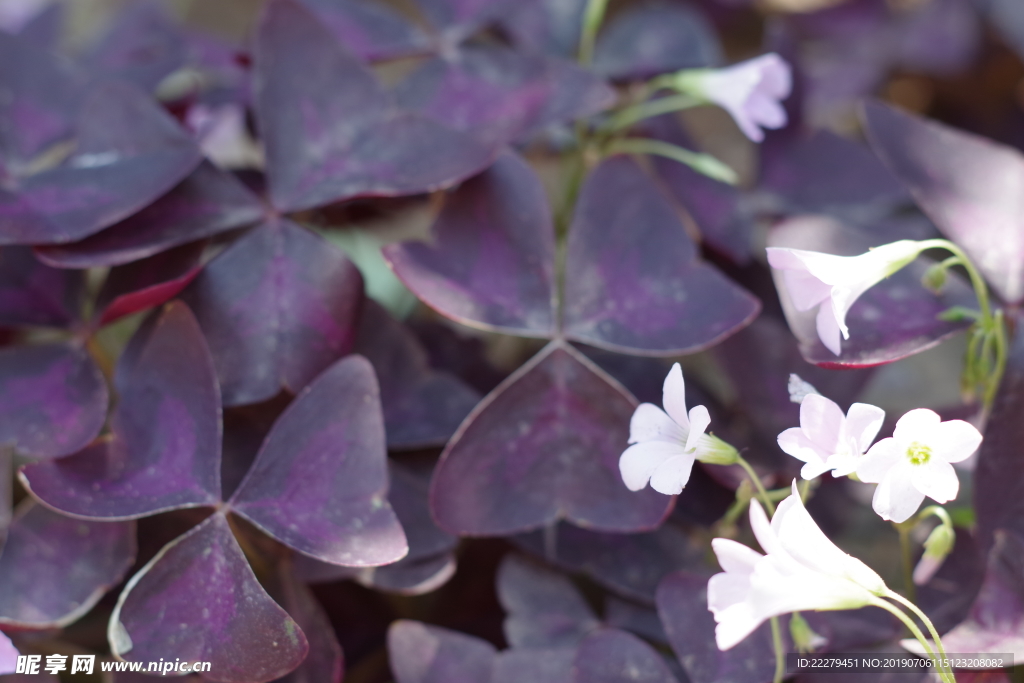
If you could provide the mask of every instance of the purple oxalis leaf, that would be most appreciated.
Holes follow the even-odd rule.
[[[392,318],[384,308],[369,299],[363,303],[355,349],[373,364],[379,382],[389,448],[415,448],[443,445],[480,399],[480,395],[451,374],[433,370],[430,366],[426,353],[413,334],[400,322]]]
[[[966,620],[941,637],[947,652],[994,653],[1013,653],[1015,663],[1024,658],[1024,540],[1013,531],[998,531],[989,555],[987,572],[980,592],[971,608]]]
[[[1019,151],[980,137],[912,116],[878,103],[867,103],[864,110],[864,119],[872,147],[891,170],[907,187],[919,205],[945,235],[964,249],[1003,300],[1015,304],[1024,299],[1024,225],[1018,198],[1024,185],[1024,159]]]
[[[380,567],[356,568],[328,564],[300,555],[295,560],[296,573],[300,579],[309,582],[323,582],[352,578],[369,587],[403,595],[417,595],[435,590],[450,579],[456,568],[454,552],[457,542],[456,538],[437,527],[429,515],[428,494],[432,468],[413,464],[402,464],[390,459],[388,466],[390,485],[388,498],[408,539],[409,553],[396,563]]]
[[[815,330],[816,308],[806,312],[796,311],[789,300],[783,280],[778,271],[773,272],[790,328],[800,343],[800,352],[807,361],[826,368],[868,367],[888,363],[933,347],[969,326],[969,321],[948,322],[938,319],[939,314],[955,305],[975,307],[975,300],[971,289],[958,274],[950,272],[943,293],[935,296],[921,284],[921,279],[932,260],[921,258],[866,291],[852,306],[846,318],[851,338],[841,342],[842,355],[836,356],[821,343]],[[893,241],[867,231],[854,229],[822,216],[804,216],[790,219],[775,226],[769,234],[768,246],[802,249],[847,256],[865,253],[870,247]]]
[[[666,577],[658,588],[657,599],[658,610],[673,649],[692,683],[765,683],[771,680],[776,664],[768,625],[764,624],[745,640],[727,652],[719,651],[715,641],[715,622],[707,603],[707,575],[679,572]]]
[[[987,422],[975,472],[973,499],[977,520],[979,541],[983,553],[988,553],[995,532],[1000,529],[1010,530],[1024,537],[1024,474],[1024,450],[1019,447],[1022,437],[1022,423],[1019,417],[1024,399],[1024,334],[1018,332],[1013,339],[1008,354],[1007,366],[1001,382],[991,414]],[[1022,322],[1019,315],[1013,315],[1010,321],[1020,331]]]
[[[395,562],[408,553],[406,536],[386,497],[388,483],[384,426],[377,384],[371,364],[360,356],[350,356],[332,365],[298,395],[273,426],[248,475],[229,502],[232,510],[287,546],[321,561],[348,566],[374,566]]]
[[[95,301],[99,326],[105,325],[119,318],[162,304],[176,296],[196,278],[201,270],[201,258],[206,245],[206,241],[199,241],[174,248],[144,259],[120,266],[112,267]]]
[[[490,681],[496,653],[494,646],[478,638],[442,628],[407,620],[400,620],[393,623],[388,631],[387,640],[391,669],[397,683],[478,683]]]
[[[722,50],[713,27],[696,5],[655,1],[636,4],[614,16],[603,30],[598,40],[594,56],[594,68],[599,74],[617,80],[643,80],[664,72],[682,69],[716,66],[722,59]]]
[[[497,580],[498,596],[505,611],[504,632],[507,641],[512,648],[547,648],[574,647],[588,634],[601,624],[578,590],[566,576],[510,553],[504,559],[498,569]]]
[[[279,573],[278,590],[275,596],[306,636],[309,646],[308,654],[298,668],[280,679],[278,683],[341,683],[344,669],[344,656],[341,648],[327,614],[309,589],[293,577],[287,567],[282,566]]]
[[[321,238],[283,218],[255,228],[214,259],[182,294],[195,314],[209,342],[226,406],[258,402],[273,397],[284,387],[296,393],[329,364],[349,351],[354,343],[356,318],[362,295],[362,278],[344,253]]]
[[[221,429],[219,392],[210,355],[196,320],[185,305],[178,301],[167,307],[148,334],[130,370],[122,368],[118,383],[119,403],[110,424],[110,435],[73,456],[22,468],[20,480],[37,498],[64,513],[92,519],[131,519],[178,508],[211,505],[220,502]]]
[[[110,588],[119,582],[135,561],[135,525],[131,522],[114,522],[98,523],[68,518],[26,499],[18,508],[0,553],[0,625],[17,629],[49,629],[62,627],[77,620],[88,612]]]
[[[218,512],[187,533],[168,544],[130,580],[119,599],[108,626],[108,636],[113,654],[120,659],[131,661],[156,661],[161,658],[211,662],[211,671],[205,675],[206,680],[228,683],[261,683],[275,679],[295,669],[307,655],[308,641],[293,619],[273,601],[260,585],[234,537],[223,512]]]
[[[567,246],[565,298],[565,328],[569,338],[611,350],[642,355],[675,355],[707,348],[750,322],[760,312],[760,302],[708,264],[702,262],[674,207],[633,160],[620,156],[606,160],[590,174],[581,191]]]
[[[654,603],[656,590],[662,579],[670,573],[685,568],[703,567],[705,549],[695,544],[685,532],[672,524],[663,524],[654,532],[628,534],[596,532],[560,523],[555,537],[552,561],[569,571],[584,573],[600,584],[620,594],[650,604]],[[542,558],[547,554],[540,531],[529,536],[515,538],[517,545]]]
[[[20,178],[15,185],[23,206],[14,208],[14,220],[0,234],[0,243],[52,244],[76,241],[126,218],[167,192],[192,171],[201,162],[201,154],[188,134],[150,98],[126,83],[112,82],[97,86],[82,104],[77,123],[74,153],[59,166]],[[0,211],[5,213],[9,210],[0,205]]]
[[[445,530],[462,535],[506,535],[549,525],[563,519],[588,528],[616,532],[639,531],[656,527],[670,511],[673,499],[649,490],[631,493],[622,482],[617,462],[628,441],[628,425],[636,403],[625,390],[573,347],[554,341],[505,381],[474,410],[448,444],[435,473],[431,491],[431,509],[436,520]]]
[[[38,247],[37,252],[44,263],[63,268],[83,268],[120,265],[152,256],[167,249],[259,221],[266,211],[260,200],[232,175],[219,170],[208,161],[203,161],[198,168],[169,192],[144,209],[122,221],[83,240],[69,244]]]
[[[102,374],[85,349],[67,344],[9,347],[0,351],[0,443],[13,446],[17,450],[35,458],[56,458],[82,449],[99,433],[105,421],[108,404],[108,390]]]
[[[573,680],[572,675],[576,651],[575,646],[565,648],[529,649],[511,649],[498,653],[494,663],[493,675],[489,683],[521,683],[526,680],[535,683],[566,683]]]
[[[566,58],[575,58],[578,44],[586,0],[535,0],[531,2],[520,3],[502,20],[502,26],[509,34],[517,47]]]
[[[295,211],[359,196],[390,196],[416,194],[447,187],[479,171],[490,162],[489,153],[470,136],[447,129],[427,117],[399,110],[370,71],[345,49],[312,14],[292,0],[272,0],[259,26],[256,44],[255,91],[256,111],[266,149],[270,196],[274,205],[282,211]]]
[[[167,76],[185,64],[188,54],[188,47],[183,30],[172,21],[158,4],[150,0],[139,0],[127,8],[92,47],[84,59],[91,71],[107,78],[127,80],[149,93]]]
[[[369,61],[390,59],[422,51],[429,47],[429,41],[425,34],[388,6],[375,0],[301,0],[347,48],[360,58]]]
[[[80,320],[85,292],[84,272],[54,269],[40,263],[29,248],[21,247],[0,247],[0,326],[17,326],[26,325],[60,327],[68,326]]]
[[[526,163],[513,153],[506,151],[490,169],[465,183],[449,196],[432,229],[436,243],[407,242],[386,247],[384,253],[395,273],[423,301],[448,317],[473,327],[535,337],[547,337],[554,333],[554,230],[548,201],[539,179]]]
[[[435,29],[443,34],[443,40],[453,45],[489,24],[499,20],[508,15],[519,5],[535,1],[529,0],[525,3],[514,0],[415,0],[415,4]]]
[[[659,653],[648,644],[632,634],[614,629],[603,629],[592,634],[582,641],[577,651],[573,671],[572,683],[616,683],[626,680],[638,683],[678,683]]]

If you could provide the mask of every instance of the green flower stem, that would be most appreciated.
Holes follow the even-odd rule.
[[[911,632],[914,636],[921,644],[930,658],[934,661],[937,658],[931,646],[919,628],[907,614],[894,605],[880,598],[874,598],[870,604],[881,608],[889,612],[898,618]],[[939,672],[942,679],[948,683],[955,683],[955,677],[952,671],[943,666],[939,668]]]
[[[608,122],[602,126],[602,131],[613,132],[627,128],[642,120],[669,113],[684,110],[703,103],[689,95],[681,94],[650,100],[632,105],[618,112],[610,118]]]
[[[588,66],[592,63],[597,33],[602,22],[609,0],[588,0],[583,17],[579,49],[579,55],[578,60],[581,65]]]
[[[904,589],[910,601],[916,600],[916,587],[913,581],[912,548],[910,534],[913,527],[916,526],[916,522],[909,523],[905,522],[901,523],[892,523],[899,535],[901,552],[901,560]]]
[[[772,498],[766,490],[750,464],[741,456],[737,456],[739,465],[743,468],[758,492],[761,499],[767,510],[769,517],[774,516],[775,507]]]
[[[772,634],[773,645],[775,653],[776,662],[773,683],[782,683],[785,671],[785,655],[783,642],[778,617],[771,617],[770,621]]]
[[[890,590],[886,597],[887,597],[903,605],[912,611],[926,626],[939,652],[939,656],[945,661],[948,657],[940,637],[932,622],[923,611],[919,608],[911,601]],[[952,669],[946,667],[951,679],[953,675]]]
[[[967,367],[964,374],[972,386],[980,381],[985,385],[983,404],[986,412],[991,408],[1006,365],[1007,357],[1005,322],[1001,310],[993,313],[987,286],[982,276],[968,256],[959,246],[948,240],[940,239],[931,239],[918,242],[925,249],[936,248],[946,250],[954,256],[941,262],[943,266],[961,265],[967,272],[975,292],[981,313],[980,319],[976,323],[968,348]],[[979,361],[988,364],[991,356],[995,358],[991,367],[984,368],[984,377],[978,377],[976,371]]]
[[[725,183],[736,185],[739,181],[739,177],[735,171],[711,155],[694,152],[670,143],[657,140],[642,138],[625,138],[612,141],[604,150],[605,155],[620,153],[648,154],[665,157],[682,163],[707,176]]]

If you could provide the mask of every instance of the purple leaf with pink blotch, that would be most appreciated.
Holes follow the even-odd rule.
[[[1024,449],[1020,448],[1024,434],[1024,423],[1019,419],[1024,406],[1024,333],[1013,336],[1008,353],[1007,365],[986,426],[975,472],[973,499],[977,518],[979,540],[983,553],[987,553],[993,541],[996,530],[1007,529],[1024,538],[1024,474]],[[1011,315],[1011,326],[1021,330],[1022,321],[1019,314]]]
[[[7,165],[15,168],[28,164],[48,146],[70,135],[85,93],[86,77],[72,70],[70,65],[34,45],[27,39],[14,37],[0,30],[0,91],[5,94],[0,100],[0,166]],[[8,214],[0,213],[6,221]]]
[[[454,631],[409,620],[394,621],[388,630],[387,641],[391,670],[397,683],[485,683],[491,680],[496,651],[493,645],[481,639]]]
[[[52,244],[76,241],[126,218],[167,192],[191,172],[201,161],[201,154],[189,135],[149,97],[126,83],[110,82],[96,87],[82,105],[77,122],[74,153],[59,166],[20,178],[15,185],[21,201],[35,213],[34,220],[23,222],[15,216],[13,224],[0,231],[0,243]]]
[[[679,572],[665,578],[657,591],[657,606],[671,645],[692,683],[765,683],[772,680],[775,662],[769,626],[765,623],[746,639],[727,652],[720,651],[715,641],[715,623],[712,613],[708,610],[707,595],[708,575]]]
[[[0,553],[0,626],[22,629],[51,629],[66,626],[87,613],[111,587],[119,582],[136,559],[135,526],[132,522],[91,522],[65,517],[26,499],[18,508]]]
[[[945,235],[964,249],[1001,298],[1010,303],[1017,303],[1024,299],[1024,222],[1017,199],[1024,188],[1024,158],[1018,150],[938,123],[918,118],[881,104],[869,102],[864,107],[864,119],[871,146],[890,169],[907,187],[919,205]]]
[[[1012,531],[1005,530],[996,532],[994,543],[989,555],[987,572],[980,592],[970,610],[967,619],[941,637],[947,652],[966,652],[983,654],[1002,653],[1013,653],[1015,662],[1019,662],[1024,655],[1024,538]]]
[[[445,188],[481,170],[491,161],[488,151],[471,137],[448,129],[424,116],[399,110],[371,72],[343,47],[315,17],[293,0],[273,0],[267,8],[257,32],[254,87],[257,117],[266,150],[270,198],[279,211],[295,211],[361,196],[395,196],[421,193]]]
[[[594,53],[594,68],[599,74],[617,80],[643,80],[661,73],[683,69],[716,66],[722,59],[722,50],[713,27],[700,9],[690,4],[655,1],[634,5],[613,17],[601,33]]]
[[[428,38],[420,29],[409,22],[400,14],[386,5],[375,0],[301,0],[347,48],[360,58],[367,61],[386,60],[422,51],[429,47]]]
[[[26,455],[37,458],[56,458],[82,449],[99,433],[105,422],[108,404],[108,390],[102,374],[88,353],[82,348],[68,344],[12,347],[0,350],[0,444],[10,445]]]
[[[309,646],[308,654],[298,668],[278,680],[279,683],[341,683],[344,669],[344,656],[328,616],[309,589],[292,576],[287,566],[281,566],[275,596],[306,636]]]
[[[219,170],[208,161],[203,161],[196,170],[169,192],[144,209],[124,220],[83,240],[64,245],[52,245],[37,248],[37,253],[44,262],[61,268],[84,268],[120,265],[148,257],[174,247],[259,221],[266,211],[260,200],[232,175]]]
[[[590,174],[581,191],[567,246],[565,298],[565,329],[569,338],[610,350],[641,355],[674,355],[698,351],[714,344],[749,323],[760,312],[760,302],[708,264],[699,261],[697,251],[674,207],[632,159],[621,156],[606,160]]]
[[[789,326],[800,343],[800,351],[805,360],[825,368],[856,368],[885,364],[928,349],[968,327],[970,321],[948,322],[939,319],[938,315],[953,306],[976,307],[975,298],[969,285],[954,272],[949,272],[944,290],[937,296],[922,285],[921,279],[931,260],[922,257],[868,290],[854,302],[846,318],[851,337],[841,341],[841,356],[836,356],[821,343],[815,328],[816,309],[799,313],[791,304],[779,271],[773,273]],[[847,256],[865,253],[871,247],[893,241],[874,233],[849,227],[824,216],[803,216],[789,219],[775,226],[768,236],[768,246],[800,249]]]
[[[307,640],[296,623],[261,587],[233,535],[223,512],[218,512],[196,527],[168,544],[128,582],[110,619],[108,636],[113,654],[120,659],[141,662],[169,659],[211,662],[211,671],[204,676],[206,680],[224,683],[265,683],[296,669],[308,652]]]
[[[504,632],[506,640],[511,648],[543,648],[574,647],[589,633],[601,624],[583,597],[570,580],[560,573],[514,554],[509,554],[503,559],[497,573],[497,590],[500,602],[506,613]]]
[[[582,572],[598,583],[620,594],[650,604],[654,603],[656,590],[661,580],[670,573],[683,568],[703,566],[704,551],[683,531],[673,524],[664,524],[652,532],[636,534],[601,533],[561,523],[557,528],[554,544],[554,555],[550,561],[571,572]],[[547,556],[542,531],[513,539],[517,545],[539,557]]]
[[[347,578],[353,578],[367,586],[402,595],[417,595],[434,590],[451,578],[456,568],[454,551],[458,541],[455,537],[438,528],[429,515],[428,494],[432,467],[413,463],[403,464],[389,459],[388,466],[390,485],[388,498],[408,539],[409,553],[397,562],[386,566],[367,568],[354,568],[328,564],[305,556],[298,556],[295,560],[296,573],[301,580],[309,582],[324,582]]]
[[[572,683],[618,683],[626,680],[638,683],[678,683],[659,653],[648,644],[634,635],[615,629],[603,629],[592,634],[582,641],[577,651],[573,671]]]
[[[408,553],[406,536],[386,497],[388,484],[384,427],[377,383],[370,363],[360,356],[351,356],[335,363],[299,394],[274,425],[266,439],[249,474],[229,502],[232,510],[287,546],[321,561],[348,566],[375,566],[395,562]]]
[[[548,201],[539,178],[525,162],[512,152],[506,152],[485,172],[465,183],[449,196],[432,229],[434,243],[408,242],[385,247],[384,253],[395,273],[420,299],[446,316],[462,323],[483,329],[535,337],[549,337],[554,331],[554,228]]]
[[[84,272],[50,268],[35,258],[31,249],[23,247],[0,247],[0,326],[18,326],[25,325],[59,327],[68,326],[80,320],[85,293]]]
[[[95,301],[99,325],[105,325],[119,318],[162,304],[176,296],[196,278],[201,270],[201,258],[206,244],[205,240],[183,245],[141,260],[111,268]]]
[[[532,649],[511,649],[498,653],[494,663],[493,673],[490,683],[521,683],[526,680],[535,683],[566,683],[571,681],[576,647],[566,648]]]
[[[828,131],[818,131],[809,136],[787,131],[767,137],[762,153],[761,188],[775,196],[782,210],[789,213],[831,213],[853,217],[858,214],[874,219],[909,201],[907,193],[900,183],[866,147]]]
[[[362,277],[344,253],[318,236],[282,218],[254,228],[208,264],[182,295],[195,314],[211,348],[225,406],[259,402],[273,397],[284,387],[296,393],[323,369],[350,350],[354,342],[356,318],[362,295]]]
[[[185,64],[188,54],[188,47],[183,30],[172,21],[158,4],[150,0],[139,0],[125,10],[103,36],[97,40],[83,60],[92,71],[106,78],[127,80],[145,91],[153,91],[164,78]]]
[[[480,395],[450,373],[432,370],[426,353],[414,335],[400,322],[391,317],[385,309],[371,299],[363,302],[355,351],[366,357],[373,365],[379,382],[389,448],[416,448],[444,445],[480,399]]]
[[[615,93],[591,74],[576,67],[537,55],[522,54],[498,45],[468,45],[461,48],[455,58],[438,57],[427,62],[397,87],[396,94],[402,106],[425,114],[451,128],[471,134],[490,148],[497,148],[518,138],[527,131],[543,125],[593,114],[614,102]],[[574,86],[570,92],[561,92],[568,83]]]
[[[512,375],[478,405],[448,444],[435,473],[431,491],[431,510],[440,527],[461,535],[506,535],[541,527],[563,519],[580,526],[611,532],[640,531],[655,528],[670,511],[673,499],[649,490],[631,493],[622,482],[617,462],[628,440],[628,426],[636,401],[619,385],[574,348],[554,341]]]
[[[20,480],[37,498],[61,512],[91,519],[131,519],[177,508],[214,505],[220,501],[221,428],[219,394],[212,363],[203,336],[187,306],[177,301],[167,307],[148,334],[130,370],[123,369],[118,381],[119,403],[110,424],[110,435],[74,456],[22,468]]]

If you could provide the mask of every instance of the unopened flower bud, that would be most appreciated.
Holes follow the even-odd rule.
[[[791,637],[798,652],[803,653],[812,652],[827,643],[827,639],[813,631],[807,622],[798,611],[792,614],[789,625]]]
[[[936,263],[927,269],[921,279],[922,285],[934,293],[939,294],[945,286],[947,279],[947,267],[941,263]]]
[[[951,551],[955,543],[955,530],[945,524],[940,524],[931,533],[924,543],[925,550],[913,573],[914,584],[921,585],[928,583],[940,567],[945,559]]]
[[[696,459],[706,464],[721,465],[732,465],[738,463],[739,459],[739,454],[736,448],[730,444],[715,436],[710,434],[705,434],[701,436]]]

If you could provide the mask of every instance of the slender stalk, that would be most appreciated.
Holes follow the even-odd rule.
[[[901,559],[904,589],[907,594],[908,598],[912,601],[916,599],[916,587],[913,581],[912,550],[910,535],[913,524],[901,523],[894,523],[893,525],[899,535],[901,551]]]
[[[738,463],[745,471],[757,490],[760,497],[767,510],[769,516],[774,515],[775,507],[772,498],[766,490],[750,464],[741,456],[738,456]]]
[[[891,591],[885,596],[905,606],[913,612],[926,626],[942,658],[947,660],[947,655],[939,635],[932,622],[922,610],[915,605],[912,601],[908,600],[894,591]]]
[[[876,597],[870,604],[881,608],[889,612],[898,618],[911,632],[920,643],[928,655],[933,661],[937,659],[936,655],[929,643],[919,628],[910,617],[897,607],[886,601]],[[956,683],[954,674],[944,666],[938,667],[940,675],[946,683]]]
[[[624,153],[630,153],[656,155],[671,159],[687,165],[701,173],[719,181],[734,185],[739,182],[739,178],[735,171],[711,155],[699,153],[662,141],[644,138],[626,138],[612,141],[605,150],[605,154]]]
[[[782,683],[785,671],[785,655],[784,648],[779,621],[777,617],[771,617],[770,621],[772,634],[773,646],[775,653],[776,662],[773,683]]]
[[[609,0],[588,0],[584,13],[580,41],[578,62],[584,66],[588,66],[592,63],[597,33],[603,19]]]
[[[614,132],[627,128],[640,121],[664,114],[684,110],[696,106],[702,103],[689,95],[681,94],[650,100],[633,105],[616,113],[602,128],[603,131]]]
[[[992,316],[987,287],[986,283],[966,254],[959,246],[949,240],[939,239],[929,239],[919,243],[925,248],[938,248],[947,250],[957,257],[958,264],[963,266],[967,271],[979,303],[982,314],[983,320],[991,320]]]

